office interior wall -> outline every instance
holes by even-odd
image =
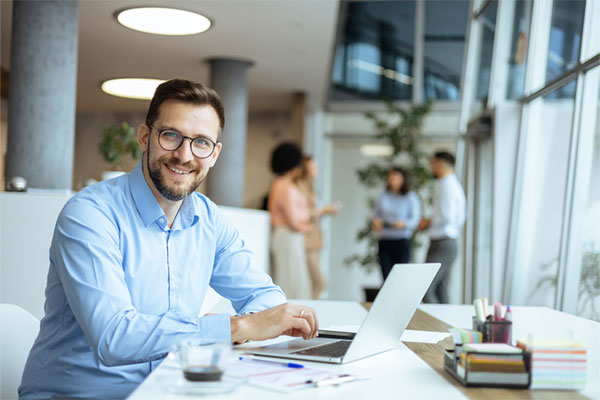
[[[145,112],[78,112],[76,116],[75,139],[73,179],[73,190],[80,190],[86,180],[92,178],[97,180],[101,180],[102,172],[113,169],[111,165],[105,162],[98,150],[98,146],[102,139],[104,129],[110,124],[120,125],[122,122],[126,122],[133,126],[137,133],[137,126],[145,120]],[[129,155],[122,158],[122,171],[129,172],[134,168],[138,161],[133,160]]]
[[[280,142],[297,140],[293,132],[290,112],[286,110],[272,111],[250,112],[249,116],[246,145],[246,158],[244,196],[244,208],[260,208],[264,197],[267,193],[274,176],[271,171],[270,164],[270,158],[272,151]],[[303,143],[297,143],[300,147]]]

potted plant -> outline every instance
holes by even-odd
[[[134,160],[139,158],[141,153],[137,142],[137,138],[135,133],[135,129],[126,122],[123,122],[119,125],[111,124],[106,126],[103,132],[103,137],[98,147],[103,159],[112,166],[112,170],[102,172],[102,180],[110,179],[123,174],[121,161],[121,157],[126,154],[130,154]]]
[[[388,145],[391,149],[391,154],[380,160],[375,161],[362,168],[356,170],[359,183],[368,188],[378,187],[384,187],[387,179],[387,171],[397,165],[402,165],[410,177],[411,185],[423,201],[426,197],[425,190],[427,185],[433,178],[429,171],[429,155],[422,151],[419,145],[423,120],[431,109],[433,103],[414,104],[406,108],[395,104],[391,101],[386,101],[387,111],[390,118],[382,119],[373,112],[366,112],[366,117],[373,121],[376,131],[375,137],[380,143]],[[377,252],[378,240],[371,230],[371,220],[369,217],[357,233],[356,240],[360,242],[365,241],[368,249],[366,254],[354,254],[346,258],[343,262],[348,266],[357,265],[365,269],[369,272],[378,266],[378,259]],[[364,287],[366,301],[373,301],[379,288]],[[371,196],[368,200],[368,205],[372,210],[376,200]],[[413,246],[419,246],[415,235],[412,239]],[[399,122],[390,123],[390,120]]]

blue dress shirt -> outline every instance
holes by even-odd
[[[373,218],[377,217],[382,219],[384,223],[384,227],[379,235],[379,239],[410,239],[418,224],[421,216],[420,201],[418,195],[414,192],[409,192],[403,195],[386,191],[376,201]],[[403,221],[407,226],[402,229],[396,229],[388,226],[397,221]]]
[[[167,219],[146,182],[139,163],[131,173],[86,188],[69,200],[58,217],[50,250],[50,263],[46,290],[45,315],[40,324],[40,332],[28,357],[18,396],[29,399],[49,398],[53,395],[93,398],[125,398],[162,361],[174,343],[182,339],[197,337],[207,341],[230,341],[230,315],[198,316],[208,285],[230,300],[237,313],[258,311],[286,302],[285,296],[264,271],[257,266],[253,254],[246,247],[237,230],[223,215],[215,204],[202,194],[194,193],[185,199],[171,228],[167,227]]]

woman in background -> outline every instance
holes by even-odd
[[[320,217],[324,215],[335,215],[339,210],[339,205],[335,204],[331,204],[320,208],[317,207],[317,196],[314,189],[314,181],[318,174],[318,165],[312,156],[306,156],[302,157],[301,172],[296,180],[296,184],[305,197],[308,206],[310,222],[310,229],[305,235],[305,244],[307,264],[312,286],[312,299],[318,299],[320,294],[325,288],[326,284],[320,267],[319,258],[320,251],[323,246],[322,235],[319,222]]]
[[[388,171],[386,191],[377,199],[372,222],[372,229],[379,238],[378,249],[379,260],[384,280],[386,279],[395,263],[408,263],[410,259],[411,237],[420,219],[420,201],[416,193],[410,190],[407,177],[403,169],[395,167]]]
[[[309,213],[305,197],[294,183],[301,171],[302,152],[296,144],[290,142],[286,142],[277,146],[272,154],[271,163],[272,170],[277,176],[273,182],[268,197],[268,209],[271,218],[272,232],[271,240],[272,272],[274,282],[281,287],[288,298],[303,299],[311,299],[311,285],[306,260],[304,234],[310,230]]]

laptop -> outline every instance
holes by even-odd
[[[385,281],[362,324],[356,333],[319,330],[319,337],[309,340],[297,339],[261,347],[244,349],[248,353],[256,355],[340,364],[357,360],[392,349],[397,345],[405,329],[439,269],[440,263],[428,264],[395,264]]]

